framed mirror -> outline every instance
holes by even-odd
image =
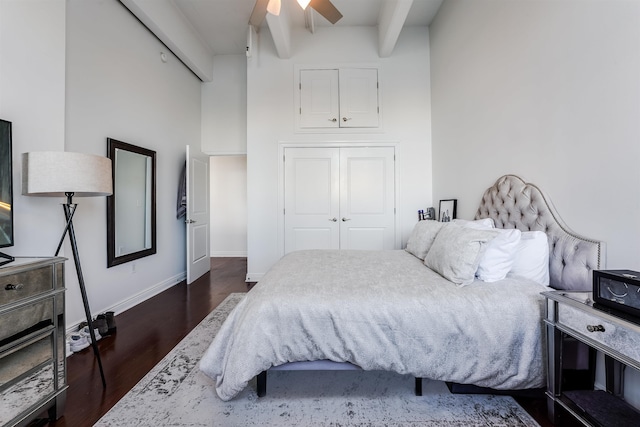
[[[109,138],[107,138],[108,156],[112,161],[113,195],[107,197],[107,268],[137,259],[151,255],[156,253],[156,152],[151,150]]]

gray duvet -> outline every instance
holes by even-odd
[[[217,394],[224,400],[232,399],[260,372],[288,362],[318,360],[349,362],[368,370],[383,370],[427,378],[501,389],[521,389],[541,387],[545,384],[543,357],[543,298],[539,293],[549,289],[528,280],[511,278],[491,283],[477,281],[465,287],[459,287],[423,265],[421,260],[404,251],[333,251],[311,250],[290,253],[281,259],[247,295],[230,314],[201,360],[200,369],[216,381]]]

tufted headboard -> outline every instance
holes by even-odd
[[[605,267],[605,242],[584,238],[574,233],[564,224],[550,202],[539,188],[514,175],[506,175],[499,178],[494,185],[486,190],[475,216],[476,219],[492,218],[497,228],[516,228],[522,231],[544,231],[548,237],[550,253],[549,269],[550,286],[557,289],[591,291],[592,287],[592,271]]]

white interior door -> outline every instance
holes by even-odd
[[[342,148],[340,152],[340,249],[387,250],[395,248],[395,184],[394,147],[376,147],[374,148]]]
[[[187,165],[186,169],[187,185],[187,206],[186,221],[187,284],[191,283],[210,270],[210,262],[209,225],[210,218],[209,185],[209,158],[198,150],[187,145],[186,150]]]
[[[310,249],[339,249],[339,148],[286,148],[284,160],[285,213],[285,253],[297,250]]]

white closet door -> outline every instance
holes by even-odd
[[[338,128],[340,124],[339,120],[340,116],[339,107],[339,85],[338,70],[329,70],[301,70],[300,75],[300,127],[305,128]]]
[[[342,148],[340,152],[340,174],[341,178],[340,193],[340,249],[386,250],[395,248],[395,182],[394,149],[390,147],[378,147],[376,148]]]
[[[355,69],[340,69],[339,79],[340,91],[340,127],[345,128],[352,127],[356,128],[371,127],[379,127],[378,70],[373,68],[361,69],[353,68]]]
[[[286,148],[284,172],[285,222],[285,253],[303,249],[359,249],[382,250],[395,249],[395,184],[394,147],[375,147],[371,148]]]
[[[284,184],[285,188],[285,253],[297,250],[310,249],[339,249],[339,148],[285,148]]]

